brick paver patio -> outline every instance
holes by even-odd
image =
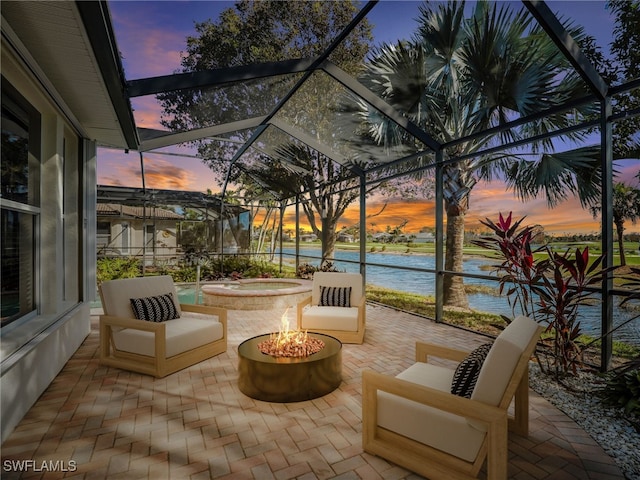
[[[422,478],[361,450],[361,373],[364,368],[395,375],[412,363],[416,338],[469,349],[486,341],[485,337],[380,306],[368,305],[365,344],[343,346],[343,382],[339,389],[326,396],[310,401],[282,404],[257,401],[243,395],[237,388],[237,345],[246,338],[278,329],[280,311],[229,311],[229,351],[163,379],[155,378],[98,365],[97,317],[93,317],[92,333],[2,446],[2,478],[149,479],[323,479],[417,479]],[[531,391],[531,425],[529,438],[510,435],[509,479],[604,479],[625,478],[610,457],[576,424],[540,396]],[[59,461],[56,472],[27,470],[19,473],[6,468],[11,460],[34,460],[38,468]]]

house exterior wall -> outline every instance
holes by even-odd
[[[141,219],[123,216],[115,218],[111,216],[98,216],[98,222],[110,223],[110,240],[108,245],[98,245],[98,256],[132,256],[140,258],[144,257],[147,265],[152,264],[156,261],[171,261],[180,256],[177,250],[177,221],[173,219],[149,219],[145,222]],[[145,229],[151,229],[152,226],[155,231],[153,238],[145,235]],[[123,238],[123,224],[127,225],[127,238]]]
[[[35,273],[29,287],[34,290],[35,308],[31,313],[3,326],[0,330],[2,355],[0,359],[1,437],[5,440],[25,414],[56,376],[90,331],[90,312],[87,292],[93,292],[96,287],[88,288],[92,281],[95,286],[95,253],[90,253],[91,222],[95,224],[95,194],[91,205],[91,189],[95,190],[95,145],[78,134],[62,114],[49,94],[24,62],[5,41],[3,36],[1,48],[2,76],[38,114],[40,119],[39,132],[29,132],[29,143],[34,135],[39,143],[39,203],[28,212],[34,220],[35,232],[31,246]],[[16,206],[3,201],[2,209],[8,211]]]

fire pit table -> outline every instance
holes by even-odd
[[[262,353],[258,346],[269,339],[272,334],[259,335],[244,341],[238,346],[239,368],[238,386],[241,392],[252,398],[269,402],[295,402],[309,400],[323,396],[335,390],[341,384],[342,362],[341,355],[342,343],[334,337],[318,333],[308,332],[308,336],[324,342],[324,346],[320,351],[303,357],[280,357]]]

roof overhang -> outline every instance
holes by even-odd
[[[124,89],[124,75],[106,2],[42,1],[5,1],[1,2],[3,47],[8,45],[33,73],[80,135],[95,141],[101,146],[129,149],[138,149],[139,143],[130,103]]]

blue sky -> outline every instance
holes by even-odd
[[[194,33],[194,21],[203,21],[210,18],[215,20],[223,9],[233,6],[233,2],[212,0],[202,1],[179,1],[147,0],[143,1],[111,0],[109,4],[113,19],[118,43],[124,56],[123,60],[127,78],[132,79],[158,75],[170,74],[179,64],[179,56],[168,62],[148,62],[148,54],[152,52],[161,53],[170,50],[177,54],[184,46],[186,36]],[[369,21],[374,25],[374,40],[376,44],[384,42],[393,42],[400,38],[408,38],[416,25],[414,19],[418,17],[420,2],[411,0],[382,0],[377,3],[368,16]],[[551,10],[584,26],[586,31],[597,39],[599,44],[606,47],[612,37],[613,20],[605,9],[605,2],[600,0],[564,1],[546,1]],[[521,1],[515,0],[511,2],[515,8],[521,6]]]
[[[127,80],[172,74],[180,66],[180,53],[185,47],[185,37],[195,34],[194,21],[215,20],[223,9],[232,6],[234,2],[212,1],[132,1],[118,0],[109,2],[117,41],[122,56]],[[145,154],[145,175],[147,187],[203,191],[208,188],[215,192],[219,190],[212,173],[199,159]],[[382,0],[373,8],[368,17],[374,28],[374,45],[410,37],[416,26],[415,19],[419,14],[418,1]],[[585,27],[586,32],[594,36],[607,54],[613,31],[613,20],[605,9],[605,1],[547,1],[551,10]],[[98,169],[99,183],[132,186],[140,186],[140,158],[136,152],[128,153],[103,149],[99,154]],[[538,214],[542,217],[551,220],[543,201],[521,204],[505,193],[500,195],[500,184],[475,188],[472,195],[473,209],[483,218],[496,212],[499,205],[518,211],[520,215]],[[554,220],[557,232],[595,230],[594,221],[588,212],[581,211],[574,201],[562,205],[554,215],[562,213],[565,220]],[[159,108],[152,98],[133,100],[137,125],[158,129]],[[639,161],[624,166],[628,172],[625,177],[629,179],[640,169]],[[397,215],[399,224],[406,211]],[[184,148],[174,147],[173,151],[184,152]],[[522,3],[514,0],[513,7],[519,7]]]

